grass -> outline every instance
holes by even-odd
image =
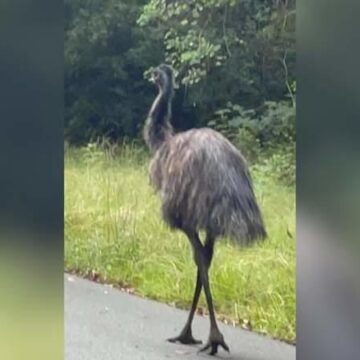
[[[81,149],[68,149],[65,156],[65,267],[67,271],[76,271],[81,274],[97,273],[105,282],[123,284],[133,287],[138,294],[184,308],[190,307],[195,281],[196,270],[192,258],[189,242],[181,232],[170,231],[160,218],[160,204],[158,198],[149,184],[147,172],[148,158],[139,148],[124,146],[115,158],[94,145]],[[295,233],[295,188],[281,186],[259,165],[252,169],[257,196],[265,218],[269,239],[265,242],[250,248],[239,248],[226,241],[218,241],[216,248],[210,278],[216,310],[219,317],[231,323],[251,328],[255,331],[288,341],[295,341],[295,239],[290,235]],[[199,309],[207,309],[203,293],[199,305]]]

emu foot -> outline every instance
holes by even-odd
[[[224,348],[227,352],[230,352],[228,345],[225,343],[223,335],[221,334],[219,330],[211,330],[209,338],[205,346],[200,349],[199,352],[203,352],[211,348],[211,350],[208,355],[215,355],[218,351],[218,346],[220,346]]]
[[[180,334],[181,335],[171,338],[170,338],[166,340],[172,343],[179,342],[183,344],[192,345],[201,344],[202,342],[201,340],[197,340],[193,338],[192,334],[191,329],[188,329],[184,328]]]

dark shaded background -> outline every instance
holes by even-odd
[[[0,134],[1,193],[0,210],[0,274],[1,278],[0,311],[0,359],[63,359],[63,58],[63,14],[62,1],[19,2],[2,1],[0,8],[1,129]],[[359,94],[359,36],[358,25],[359,5],[357,1],[301,0],[297,5],[298,23],[297,123],[298,139],[297,157],[298,245],[298,320],[297,358],[322,360],[357,359],[360,352],[359,338],[360,330],[359,312],[360,296],[359,273],[359,217],[360,179],[358,148]]]
[[[297,359],[354,359],[359,357],[360,351],[359,335],[360,331],[359,306],[360,302],[359,259],[360,170],[358,137],[360,114],[360,97],[358,67],[359,63],[359,35],[357,23],[359,12],[359,1],[301,0],[297,4],[298,83],[297,122],[297,274]]]
[[[0,142],[0,187],[1,191],[0,202],[0,359],[63,359],[63,353],[63,8],[62,1],[40,0],[36,2],[12,0],[0,2],[0,85],[1,119]]]

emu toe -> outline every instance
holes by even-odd
[[[180,342],[180,343],[188,345],[193,345],[202,344],[202,342],[201,340],[197,340],[193,338],[191,330],[184,330],[179,334],[181,335],[171,338],[170,338],[166,340],[172,343]]]
[[[209,355],[215,355],[218,351],[218,346],[220,346],[224,348],[227,352],[230,352],[228,345],[225,342],[222,334],[218,331],[210,334],[208,341],[205,346],[200,349],[199,352],[203,352],[211,348]]]

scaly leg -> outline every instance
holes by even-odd
[[[213,305],[212,297],[209,284],[208,274],[208,270],[210,265],[208,252],[212,254],[213,250],[213,241],[211,241],[211,245],[208,241],[208,248],[202,246],[199,238],[196,232],[189,237],[192,243],[195,250],[195,257],[199,272],[200,272],[200,280],[203,285],[209,312],[210,318],[210,332],[208,340],[206,344],[200,351],[205,351],[211,347],[210,355],[215,355],[218,350],[218,346],[222,346],[225,350],[229,352],[229,348],[225,342],[224,338],[217,325]]]
[[[174,342],[180,342],[184,344],[200,344],[203,342],[200,340],[193,339],[191,327],[192,322],[199,298],[201,291],[202,286],[200,278],[200,274],[197,270],[197,275],[195,291],[194,294],[191,309],[187,320],[184,327],[179,336],[167,339],[169,340],[167,341]]]

